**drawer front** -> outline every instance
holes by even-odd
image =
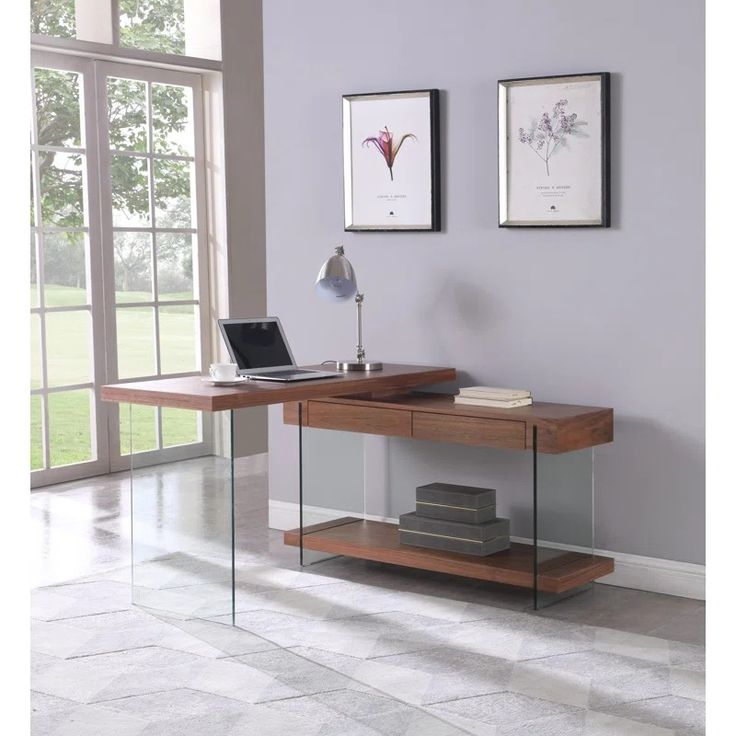
[[[411,412],[391,409],[314,401],[309,401],[308,406],[308,425],[312,427],[336,430],[359,432],[369,434],[411,437]]]
[[[525,449],[525,423],[521,421],[489,419],[422,412],[413,412],[413,438],[447,442],[514,449]]]

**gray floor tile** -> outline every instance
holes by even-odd
[[[690,730],[696,733],[704,731],[704,704],[698,701],[674,696],[653,698],[606,708],[599,708],[601,712],[656,726],[673,730]]]
[[[103,733],[107,736],[139,736],[144,733],[147,727],[147,723],[141,719],[100,706],[78,706],[74,709],[52,714],[46,714],[32,719],[32,736],[93,736],[98,736]]]
[[[670,670],[670,690],[672,695],[696,700],[705,701],[705,673],[686,668],[672,667]]]
[[[513,667],[513,663],[503,659],[473,654],[450,648],[437,648],[412,653],[383,657],[371,661],[379,664],[412,670],[429,678],[421,703],[427,704],[502,691],[506,689]],[[412,676],[407,672],[407,679]]]
[[[306,725],[300,731],[300,736],[315,734],[316,736],[375,736],[378,732],[367,725],[336,708],[330,703],[325,703],[316,696],[304,696],[304,697],[274,702],[264,705],[275,715],[290,718],[297,718]]]
[[[498,730],[498,736],[585,736],[585,713],[580,712],[567,714],[548,716],[524,722],[501,725]]]
[[[648,632],[650,635],[664,638],[680,642],[703,645],[705,641],[705,604],[699,601],[700,605],[671,617],[663,623],[657,624]]]
[[[435,707],[436,711],[441,712],[456,713],[465,717],[482,721],[494,725],[516,724],[543,717],[574,712],[576,708],[515,693],[503,692],[495,694],[462,699],[440,704]]]
[[[466,736],[468,731],[453,724],[438,716],[417,710],[399,710],[359,719],[359,723],[370,728],[375,733],[385,736],[405,736],[409,735],[424,736]]]
[[[588,707],[594,710],[601,710],[609,706],[650,698],[667,696],[671,694],[670,675],[669,667],[655,667],[634,672],[620,673],[607,677],[594,677],[592,681]]]
[[[542,667],[555,669],[594,679],[621,677],[633,675],[656,666],[652,663],[647,661],[605,652],[592,651],[562,655],[533,660],[529,663],[536,664]]]
[[[130,605],[130,586],[104,582],[96,582],[83,585],[61,586],[37,589],[31,594],[31,616],[35,619],[47,621],[126,610]]]
[[[234,658],[238,661],[276,677],[282,682],[293,688],[301,694],[309,694],[346,688],[350,683],[350,679],[344,675],[327,667],[314,662],[306,657],[289,650],[277,649]]]
[[[171,625],[185,633],[206,643],[219,652],[219,656],[229,657],[274,649],[278,646],[267,639],[255,634],[227,624],[198,619],[191,619],[179,621],[170,621]]]
[[[208,661],[201,657],[156,647],[147,647],[136,649],[71,659],[61,660],[34,679],[34,687],[40,692],[84,703],[108,700],[181,687],[198,671],[205,667]]]
[[[679,667],[701,672],[705,672],[705,647],[698,645],[686,644],[678,642],[670,642],[670,664]]]
[[[32,690],[31,693],[31,713],[45,713],[63,710],[72,709],[78,707],[78,703],[72,700]]]
[[[229,698],[188,689],[178,689],[166,692],[154,693],[107,701],[104,706],[109,709],[137,717],[151,723],[176,719],[180,719],[198,715],[216,713],[238,715],[245,704]]]
[[[312,697],[317,701],[332,710],[352,718],[365,718],[396,711],[413,712],[412,708],[389,697],[372,693],[346,689],[318,694]]]
[[[636,633],[667,637],[671,634],[678,634],[670,638],[683,637],[684,642],[704,644],[705,631],[705,611],[703,602],[684,598],[596,584],[591,591],[592,595],[581,595],[560,602],[540,612],[540,616],[560,620],[575,621],[592,625]],[[667,634],[659,632],[666,623],[680,619],[677,630],[674,624]]]

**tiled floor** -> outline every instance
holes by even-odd
[[[182,616],[155,615],[130,603],[130,513],[127,475],[111,476],[35,492],[31,498],[37,547],[32,634],[33,735],[266,736],[298,732],[302,736],[401,734],[408,736],[482,735],[691,736],[704,733],[704,606],[700,602],[600,585],[538,613],[529,611],[529,595],[507,588],[338,557],[301,570],[296,549],[283,546],[280,534],[267,529],[267,480],[260,474],[238,479],[237,627],[227,625],[221,615],[229,584],[223,552],[222,516],[216,478],[205,460],[149,470],[136,496],[136,517],[151,521],[136,528],[136,593]]]

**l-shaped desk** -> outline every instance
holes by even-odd
[[[414,389],[456,380],[456,370],[451,368],[388,364],[378,373],[348,373],[336,378],[290,383],[251,382],[226,388],[204,384],[199,375],[115,384],[102,387],[102,399],[118,403],[226,413],[254,406],[284,404],[284,422],[298,427],[300,527],[284,533],[284,544],[299,546],[302,564],[307,549],[530,588],[534,594],[534,607],[540,606],[543,598],[572,592],[613,571],[613,559],[596,555],[592,546],[592,517],[590,550],[570,549],[563,544],[543,546],[538,535],[538,456],[580,452],[613,441],[613,409],[544,403],[508,410],[456,405],[448,394],[416,393]],[[306,427],[527,452],[531,454],[533,533],[526,543],[514,542],[509,550],[483,558],[400,545],[396,525],[349,516],[309,526],[303,525],[302,432]],[[232,611],[235,615],[235,516],[231,518]],[[235,505],[234,485],[230,483],[231,504]]]

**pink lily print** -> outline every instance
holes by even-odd
[[[363,142],[364,147],[371,142],[383,157],[389,170],[391,181],[393,181],[393,168],[396,157],[404,141],[408,138],[416,140],[416,136],[411,133],[404,134],[399,141],[398,145],[394,146],[394,142],[393,135],[386,126],[380,133],[379,137],[368,137]]]

